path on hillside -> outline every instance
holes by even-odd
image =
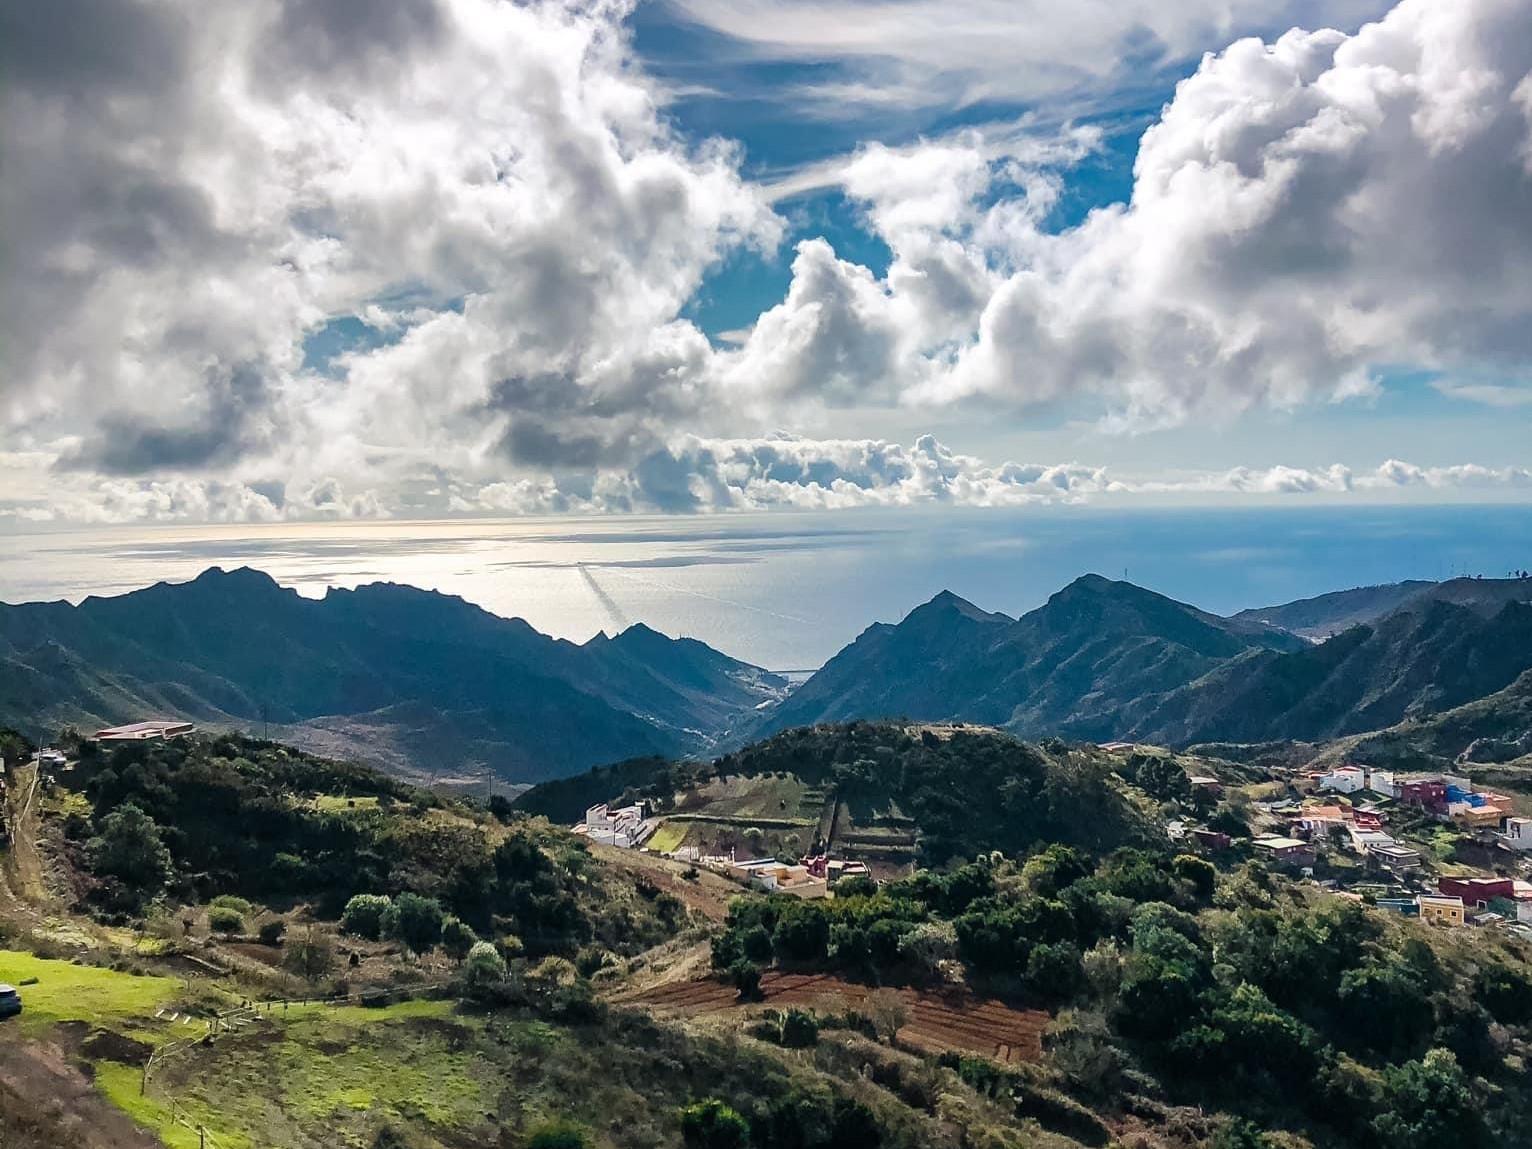
[[[4,854],[4,864],[0,868],[1,885],[0,896],[6,897],[16,908],[35,907],[48,901],[42,862],[37,845],[41,783],[36,762],[13,768],[11,782],[6,792],[6,823],[10,830],[11,840]]]

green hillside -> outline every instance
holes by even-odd
[[[39,780],[36,801],[10,802],[12,846],[0,859],[0,980],[19,985],[26,1009],[0,1028],[0,1136],[45,1149],[202,1149],[367,1149],[657,1149],[975,1149],[1428,1149],[1513,1149],[1530,1115],[1523,1060],[1532,1046],[1532,948],[1505,930],[1438,931],[1269,871],[1241,844],[1212,862],[1176,852],[1162,830],[1172,814],[1242,827],[1253,794],[1273,792],[1262,769],[1132,747],[1031,746],[983,729],[857,723],[790,731],[707,764],[635,761],[529,791],[527,804],[559,815],[593,801],[646,794],[673,820],[807,825],[828,807],[866,835],[913,826],[912,865],[883,885],[847,878],[827,900],[768,895],[657,856],[590,845],[531,812],[441,798],[360,768],[234,735],[92,750]],[[1214,771],[1231,791],[1223,803],[1192,788],[1188,774]],[[40,889],[22,889],[11,864],[22,853],[38,860]]]

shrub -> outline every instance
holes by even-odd
[[[359,894],[351,898],[346,904],[340,922],[342,931],[372,940],[378,940],[382,935],[383,919],[385,914],[392,906],[391,899],[383,895]]]
[[[782,1019],[780,1032],[781,1044],[789,1048],[807,1048],[817,1044],[819,1036],[819,1025],[811,1013],[798,1009],[789,1009]]]
[[[335,953],[332,938],[308,926],[302,935],[289,938],[284,948],[283,963],[285,968],[311,981],[320,979],[333,968]]]
[[[592,1143],[589,1134],[583,1126],[563,1119],[556,1119],[541,1124],[532,1130],[526,1142],[528,1149],[588,1149]]]
[[[506,981],[508,974],[507,964],[493,944],[480,940],[470,947],[464,963],[463,978],[468,995],[478,1000],[487,1000],[495,995]]]
[[[444,915],[440,902],[412,893],[403,893],[384,916],[386,932],[416,954],[428,953],[441,939]]]
[[[721,1100],[714,1098],[685,1107],[681,1112],[681,1125],[684,1144],[690,1149],[742,1149],[749,1141],[749,1126],[744,1118]]]
[[[275,945],[279,944],[286,930],[286,922],[281,917],[271,917],[262,921],[258,928],[258,938],[264,945]]]
[[[592,944],[581,948],[575,956],[575,968],[582,977],[589,978],[607,965],[610,959],[610,955],[608,951],[599,945]]]
[[[479,940],[472,928],[455,916],[448,916],[442,922],[440,936],[443,949],[449,956],[458,961],[464,960],[472,948]]]
[[[1069,942],[1042,943],[1034,948],[1028,960],[1025,979],[1036,992],[1054,999],[1068,999],[1078,992],[1084,979],[1081,955],[1076,947]]]
[[[213,907],[225,907],[233,910],[243,917],[249,917],[255,908],[251,902],[244,898],[230,894],[221,894],[211,899],[209,905]]]
[[[736,989],[740,1001],[751,1001],[760,999],[761,971],[757,966],[746,959],[741,958],[732,963],[728,970],[730,980]]]
[[[214,905],[208,911],[209,928],[216,932],[225,933],[234,933],[242,931],[244,923],[243,915],[232,907],[225,905]]]

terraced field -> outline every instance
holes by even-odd
[[[896,994],[909,1015],[898,1036],[901,1041],[930,1052],[972,1052],[1006,1063],[1037,1061],[1042,1057],[1041,1037],[1050,1017],[1045,1011],[1017,1009],[995,999],[980,998],[961,990],[930,991],[907,988],[878,990],[830,975],[769,972],[761,979],[762,1001],[742,1007],[732,986],[713,980],[670,983],[618,1000],[656,1010],[690,1014],[787,1005],[816,1006],[833,998],[839,1008],[857,1008],[874,992]]]

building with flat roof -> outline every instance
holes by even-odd
[[[1310,866],[1316,861],[1316,853],[1314,847],[1308,842],[1294,838],[1273,836],[1254,839],[1252,846],[1260,856],[1264,856],[1276,864],[1292,866]]]
[[[99,730],[91,737],[98,742],[128,742],[154,740],[168,740],[193,733],[197,727],[191,722],[155,719]]]
[[[1421,894],[1416,899],[1421,919],[1432,924],[1448,926],[1461,926],[1465,924],[1465,907],[1462,897]]]

